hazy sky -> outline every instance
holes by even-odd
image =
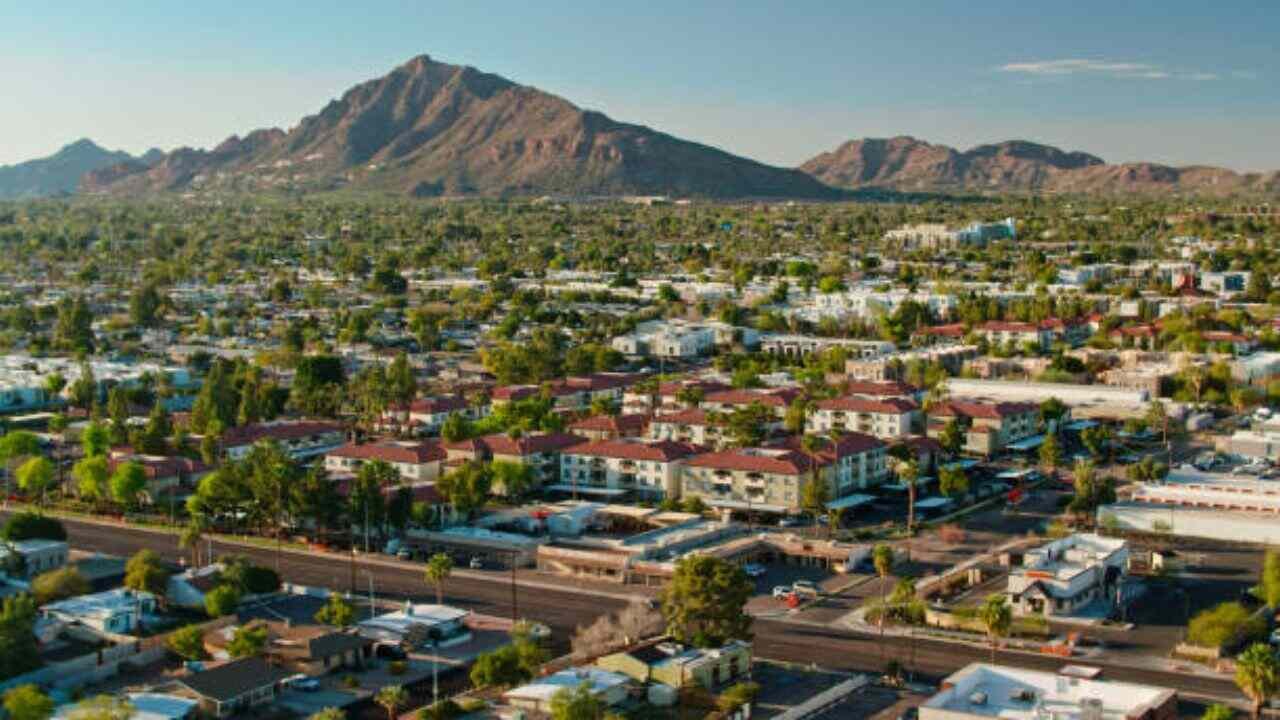
[[[206,147],[264,125],[289,127],[359,81],[379,76],[416,54],[475,67],[564,96],[579,105],[771,163],[792,166],[849,138],[905,134],[962,147],[1017,137],[1092,152],[1106,159],[1218,164],[1240,169],[1280,169],[1280,2],[1269,0],[1062,1],[994,0],[859,2],[848,0],[621,2],[440,2],[376,0],[168,2],[63,0],[51,3],[0,2],[0,164],[42,156],[80,137],[132,152],[183,145]]]

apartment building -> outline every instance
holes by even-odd
[[[864,433],[880,438],[892,439],[910,434],[919,412],[919,405],[913,400],[898,398],[872,399],[855,395],[846,396],[819,401],[806,420],[806,430],[811,433],[850,432]]]
[[[784,418],[791,403],[801,395],[800,388],[779,388],[772,390],[760,390],[734,389],[711,393],[705,396],[700,406],[704,410],[727,413],[757,403],[767,408],[779,419]]]
[[[560,453],[561,473],[559,483],[548,488],[552,490],[605,497],[632,495],[638,500],[655,501],[680,495],[680,466],[685,459],[701,451],[699,447],[691,444],[666,440],[647,442],[632,440],[613,439],[592,441],[566,448]]]
[[[445,466],[451,466],[470,461],[506,461],[526,465],[533,468],[538,484],[555,483],[560,476],[560,454],[564,449],[581,443],[583,439],[577,436],[563,433],[543,433],[516,437],[500,434],[490,435],[459,441],[441,443],[446,455]]]
[[[1015,402],[987,402],[954,400],[937,404],[929,410],[926,424],[928,437],[938,439],[947,423],[953,421],[958,422],[965,432],[964,452],[987,456],[995,455],[1011,444],[1037,434],[1039,418],[1039,406],[1033,403]]]
[[[306,421],[277,421],[234,427],[225,431],[221,439],[223,452],[229,459],[239,460],[248,455],[255,443],[262,441],[274,441],[295,460],[303,460],[322,455],[341,446],[344,441],[345,432],[343,426],[337,423]]]
[[[388,441],[368,444],[348,444],[327,453],[324,460],[325,468],[331,473],[339,475],[356,474],[364,464],[374,461],[386,462],[394,468],[405,482],[430,482],[439,478],[442,465],[447,455],[437,442],[412,442]]]
[[[389,408],[383,415],[384,422],[400,425],[420,434],[438,434],[442,426],[450,415],[458,414],[470,420],[477,420],[488,414],[488,405],[474,405],[468,402],[466,398],[455,395],[443,396],[417,399],[407,405]]]
[[[650,422],[646,438],[655,441],[672,441],[692,444],[717,449],[727,446],[730,440],[726,421],[722,417],[716,417],[705,410],[695,408],[667,414],[655,416]],[[769,431],[780,429],[782,425],[781,420],[777,420],[765,429]]]

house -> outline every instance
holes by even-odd
[[[344,428],[340,424],[328,422],[302,421],[277,421],[265,423],[258,423],[227,429],[221,438],[222,450],[229,459],[240,460],[247,456],[255,443],[262,441],[274,441],[295,460],[303,460],[322,455],[341,446],[344,441]]]
[[[675,688],[682,688],[696,685],[708,690],[714,690],[750,673],[752,658],[752,644],[734,639],[720,648],[705,649],[691,648],[665,639],[644,643],[623,651],[603,656],[596,660],[595,665],[604,670],[625,675],[639,683],[660,683]]]
[[[612,440],[624,438],[634,438],[644,435],[651,416],[644,414],[625,414],[623,415],[597,415],[574,422],[568,428],[571,433],[592,440]]]
[[[441,428],[450,415],[457,414],[469,420],[478,420],[488,413],[488,405],[474,405],[468,402],[466,398],[456,395],[443,396],[417,399],[407,405],[402,405],[389,408],[383,414],[384,422],[410,428],[420,434],[434,435],[439,433]]]
[[[121,588],[98,593],[79,596],[44,605],[40,610],[44,618],[87,627],[102,633],[115,634],[125,634],[134,632],[147,614],[154,613],[156,609],[156,597],[150,593]]]
[[[1093,533],[1076,533],[1023,553],[1020,565],[1011,560],[1006,592],[1016,614],[1044,616],[1070,615],[1096,600],[1109,603],[1127,571],[1129,551],[1125,539],[1104,537]]]
[[[395,468],[404,482],[433,482],[441,475],[441,467],[448,455],[437,442],[386,441],[366,444],[346,444],[325,454],[324,463],[326,470],[335,474],[356,474],[364,463],[375,461],[383,461]]]
[[[241,712],[272,703],[277,698],[282,682],[291,674],[283,668],[269,664],[264,658],[253,656],[230,661],[218,666],[182,677],[178,681],[198,700],[203,711],[217,718],[226,718]]]
[[[131,462],[137,463],[142,467],[146,477],[145,495],[154,503],[162,496],[169,494],[179,496],[183,491],[194,488],[212,469],[199,460],[177,455],[173,456],[142,454],[135,453],[129,448],[113,448],[109,457],[109,469],[112,473],[120,465]]]
[[[1053,334],[1050,328],[1038,324],[1025,322],[989,321],[982,325],[975,327],[972,332],[985,338],[989,345],[998,346],[1012,345],[1019,348],[1031,345],[1041,352],[1049,349],[1053,341]]]
[[[40,574],[61,568],[68,563],[69,547],[67,542],[44,539],[31,539],[8,543],[0,543],[0,575],[7,575],[16,579],[24,579],[33,578]],[[11,567],[10,561],[11,554],[18,556]]]
[[[471,632],[465,620],[471,615],[468,611],[437,604],[414,604],[407,601],[403,609],[383,614],[358,622],[355,628],[362,637],[378,642],[388,642],[403,646],[409,650],[435,644],[445,648],[469,642],[471,638]]]
[[[939,440],[949,422],[953,421],[959,424],[964,432],[965,442],[961,449],[965,452],[988,456],[996,454],[1012,443],[1034,436],[1037,432],[1040,412],[1038,405],[1032,403],[1010,402],[990,402],[953,400],[937,404],[928,411],[927,436]]]
[[[222,583],[221,574],[224,566],[219,563],[213,563],[199,568],[193,567],[172,575],[168,579],[165,596],[168,605],[204,611],[206,595]]]
[[[560,483],[547,489],[551,490],[609,497],[631,493],[644,500],[659,501],[667,497],[678,497],[680,493],[679,474],[681,461],[701,451],[696,445],[668,440],[645,442],[634,440],[597,440],[572,446],[562,451]]]
[[[607,708],[621,703],[627,696],[631,679],[625,675],[591,667],[573,667],[540,678],[505,692],[502,697],[507,703],[516,708],[533,712],[546,713],[550,711],[552,697],[561,690],[573,690],[585,684],[589,691]]]
[[[913,400],[898,398],[872,399],[855,395],[846,396],[818,401],[813,411],[806,419],[807,432],[821,434],[835,432],[854,431],[888,439],[897,438],[910,434],[919,412],[919,405]]]
[[[1067,673],[1067,667],[1056,673],[980,663],[973,663],[943,680],[940,691],[919,706],[919,720],[1041,720],[1046,717],[1067,720],[1174,720],[1179,717],[1177,694],[1165,688],[1104,680]]]

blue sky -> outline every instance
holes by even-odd
[[[770,163],[792,166],[851,137],[905,134],[962,147],[1017,137],[1092,152],[1107,159],[1216,164],[1247,170],[1280,169],[1280,4],[1272,0],[1143,2],[923,1],[731,2],[419,2],[382,0],[175,3],[65,0],[55,3],[4,3],[0,8],[0,164],[42,156],[81,136],[137,153],[149,147],[212,146],[229,135],[271,125],[287,127],[357,82],[380,75],[416,54],[477,67],[564,96],[577,104]]]

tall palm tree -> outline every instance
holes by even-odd
[[[884,636],[884,621],[887,610],[887,579],[892,571],[894,560],[894,553],[892,547],[886,544],[880,544],[875,546],[872,552],[873,565],[880,579],[882,600],[881,605],[881,614],[879,619],[880,637],[879,647],[881,659],[883,662]]]
[[[443,598],[443,588],[445,583],[451,575],[454,565],[450,555],[443,553],[437,553],[430,558],[426,564],[425,575],[426,581],[434,587],[438,604],[442,604]]]
[[[1012,624],[1012,610],[1006,600],[1005,596],[997,593],[990,595],[979,609],[979,617],[985,628],[990,644],[991,662],[995,663],[995,651],[998,638],[1006,636],[1009,632]]]
[[[895,470],[900,481],[907,489],[908,497],[907,533],[908,539],[914,535],[915,513],[915,505],[919,472],[918,461],[914,458],[898,463]]]
[[[200,544],[204,538],[207,528],[203,516],[193,515],[189,521],[184,527],[179,537],[179,547],[184,549],[191,548],[193,555],[193,567],[200,567]]]
[[[1237,657],[1235,681],[1242,691],[1253,702],[1253,718],[1260,718],[1264,705],[1280,691],[1280,663],[1271,647],[1263,643],[1255,643]]]

